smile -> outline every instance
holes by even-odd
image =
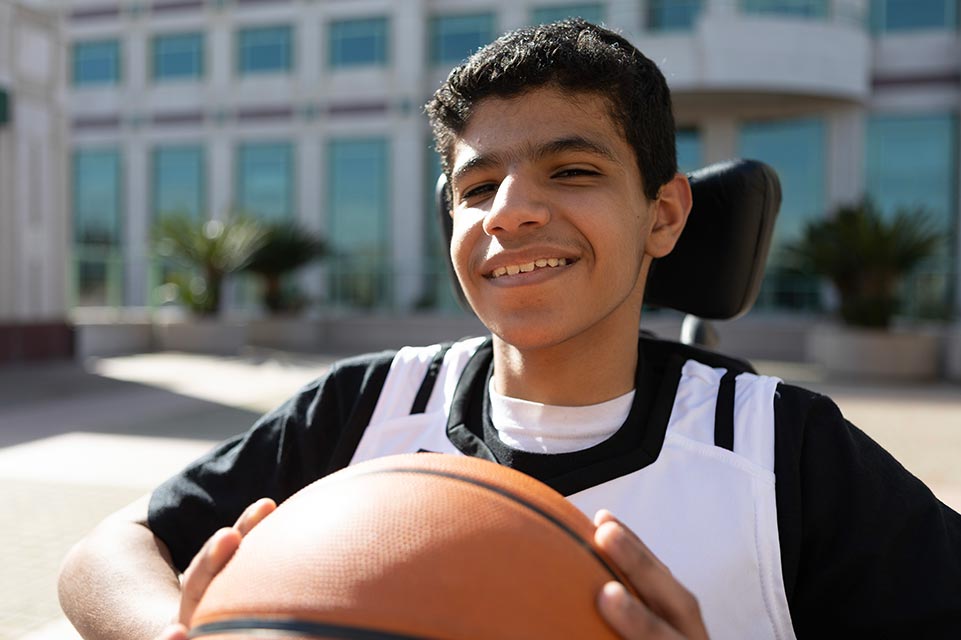
[[[537,269],[548,268],[552,268],[569,265],[569,260],[565,258],[541,258],[539,259],[525,263],[500,267],[492,271],[487,277],[493,279],[508,275],[514,275],[531,272]]]

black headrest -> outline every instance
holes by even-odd
[[[781,201],[780,183],[774,170],[763,162],[739,159],[713,165],[689,174],[693,197],[693,206],[686,226],[674,250],[666,257],[654,261],[646,288],[645,304],[677,310],[703,318],[718,320],[733,319],[747,312],[755,301],[760,289],[774,225]],[[444,233],[445,249],[449,249],[452,233],[448,190],[445,176],[441,174],[436,187],[437,211]],[[459,286],[447,251],[447,265],[457,297],[465,308],[469,306]]]
[[[781,188],[776,172],[769,166],[758,161],[741,159],[712,165],[689,174],[693,195],[693,206],[687,224],[674,249],[668,256],[654,261],[646,288],[645,303],[677,310],[707,319],[722,320],[737,318],[750,310],[759,293],[774,226],[781,202]]]

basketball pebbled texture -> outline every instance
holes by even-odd
[[[594,527],[588,518],[558,493],[530,477],[494,463],[468,457],[423,453],[384,457],[349,467],[307,486],[286,501],[246,536],[236,554],[210,585],[192,619],[192,638],[369,638],[373,639],[616,638],[595,609],[596,596],[604,583],[616,578],[614,568],[592,545]]]

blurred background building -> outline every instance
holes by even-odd
[[[72,349],[66,294],[72,265],[68,257],[71,242],[66,172],[69,149],[64,102],[64,44],[56,15],[9,0],[0,0],[0,360],[70,355]]]
[[[885,211],[923,205],[942,227],[946,241],[940,254],[912,276],[905,316],[938,321],[954,317],[961,294],[959,216],[959,113],[961,109],[961,52],[957,0],[403,0],[32,0],[60,21],[65,57],[58,43],[40,46],[15,25],[27,14],[34,33],[43,33],[41,14],[1,1],[0,44],[0,288],[20,269],[15,296],[0,290],[0,313],[10,317],[10,304],[39,317],[71,308],[154,308],[166,303],[163,266],[154,250],[150,232],[159,218],[176,213],[221,220],[238,211],[271,220],[293,219],[325,236],[333,254],[302,274],[299,282],[316,309],[460,314],[450,294],[432,210],[438,163],[421,107],[452,66],[506,29],[576,15],[619,29],[662,67],[675,94],[680,168],[689,170],[734,156],[759,158],[773,165],[780,174],[785,196],[768,275],[755,313],[783,319],[819,312],[823,301],[818,282],[785,269],[780,249],[806,222],[867,194]],[[28,101],[48,90],[47,136],[54,141],[41,153],[22,139]],[[40,231],[38,211],[62,207],[69,222],[71,250],[62,249],[63,223],[51,217],[49,234]],[[42,83],[66,75],[67,143],[58,130],[59,94]],[[230,309],[256,310],[252,286],[241,281],[230,289]],[[41,301],[39,291],[66,289],[67,302]],[[56,186],[61,169],[66,168],[65,197]],[[32,73],[16,74],[17,60]]]

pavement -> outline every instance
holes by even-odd
[[[133,501],[219,441],[247,428],[254,420],[326,370],[334,357],[254,350],[236,358],[177,353],[157,353],[88,360],[82,363],[62,362],[0,367],[0,494],[4,502],[0,520],[0,640],[75,640],[79,637],[60,612],[56,594],[57,569],[69,548],[105,516]],[[850,419],[896,456],[910,470],[927,483],[944,502],[961,511],[961,385],[943,383],[905,384],[825,379],[814,366],[789,363],[759,362],[759,370],[831,395]]]

